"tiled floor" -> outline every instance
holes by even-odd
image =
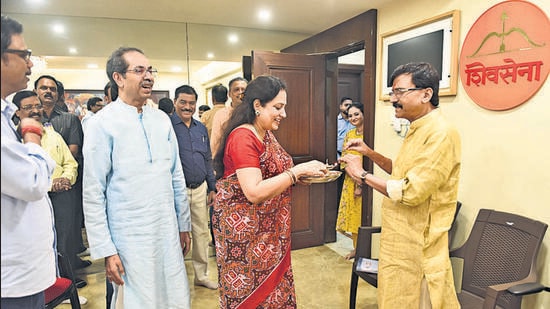
[[[295,279],[298,307],[302,309],[313,309],[322,308],[333,309],[348,308],[349,302],[349,295],[350,275],[352,262],[343,258],[353,248],[350,238],[338,234],[337,242],[320,246],[292,251],[292,263]],[[81,307],[84,309],[105,309],[105,277],[103,260],[95,260],[91,266],[76,274],[88,282],[87,286],[79,290],[79,295],[85,296],[89,302]],[[193,309],[213,309],[218,308],[218,291],[193,286],[193,270],[190,259],[190,253],[186,258],[186,265],[190,284]],[[358,290],[357,309],[376,309],[376,289],[360,280]],[[217,274],[215,258],[212,253],[209,265],[210,279],[217,281]],[[66,304],[57,307],[57,309],[70,309],[70,305]]]

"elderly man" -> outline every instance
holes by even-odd
[[[53,210],[47,193],[50,187],[52,174],[56,164],[41,146],[41,140],[43,129],[41,123],[31,118],[22,119],[17,130],[11,119],[18,107],[6,100],[7,96],[27,87],[33,64],[30,59],[31,53],[22,37],[23,28],[20,23],[2,14],[1,19],[1,128],[1,278],[2,278],[0,307],[4,309],[27,308],[35,309],[44,308],[45,300],[44,291],[56,281],[56,256],[54,244],[54,235]]]
[[[118,88],[118,98],[89,120],[84,148],[84,212],[92,259],[105,258],[106,276],[115,286],[112,300],[117,307],[132,308],[190,308],[190,294],[184,262],[184,256],[189,251],[191,222],[184,175],[179,157],[176,135],[164,112],[144,105],[151,96],[156,70],[151,67],[147,58],[140,49],[130,47],[121,47],[113,52],[107,63],[107,74],[112,84]]]
[[[347,163],[346,172],[359,181],[370,186],[386,196],[382,205],[382,232],[380,240],[378,295],[378,308],[399,308],[406,304],[410,308],[460,308],[456,295],[448,249],[448,233],[455,215],[460,169],[461,143],[459,133],[444,117],[439,108],[439,75],[432,65],[427,63],[411,63],[397,67],[391,76],[392,90],[390,97],[397,118],[405,118],[412,123],[395,162],[372,150],[360,139],[351,140],[344,148],[355,150],[368,157],[385,171],[392,174],[388,181],[362,170],[360,156],[344,155],[340,160]]]

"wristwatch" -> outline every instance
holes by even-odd
[[[370,173],[368,171],[364,171],[361,175],[360,177],[363,183],[366,183],[365,180],[366,180],[366,176]]]

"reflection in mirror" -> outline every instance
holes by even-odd
[[[51,74],[63,81],[68,89],[102,89],[107,80],[105,73],[105,63],[112,51],[121,46],[134,46],[143,50],[153,66],[159,69],[159,76],[154,87],[159,90],[172,90],[183,83],[188,83],[200,90],[219,82],[226,84],[233,76],[242,75],[241,65],[242,57],[251,54],[251,50],[260,50],[277,51],[304,39],[310,35],[290,32],[190,23],[124,19],[65,16],[34,14],[21,14],[4,12],[24,24],[24,35],[27,44],[33,51],[35,65],[31,82],[41,74]],[[52,28],[63,24],[65,31],[57,34]],[[203,100],[206,96],[199,96],[200,104],[210,103]],[[236,42],[229,42],[229,36],[236,38]],[[85,75],[87,83],[81,83]]]

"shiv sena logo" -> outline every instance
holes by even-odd
[[[481,107],[491,110],[506,110],[511,109],[522,104],[532,97],[544,83],[550,70],[550,21],[544,12],[534,4],[520,0],[513,0],[500,3],[492,7],[482,14],[470,29],[463,44],[460,57],[460,74],[462,85],[471,99]]]

